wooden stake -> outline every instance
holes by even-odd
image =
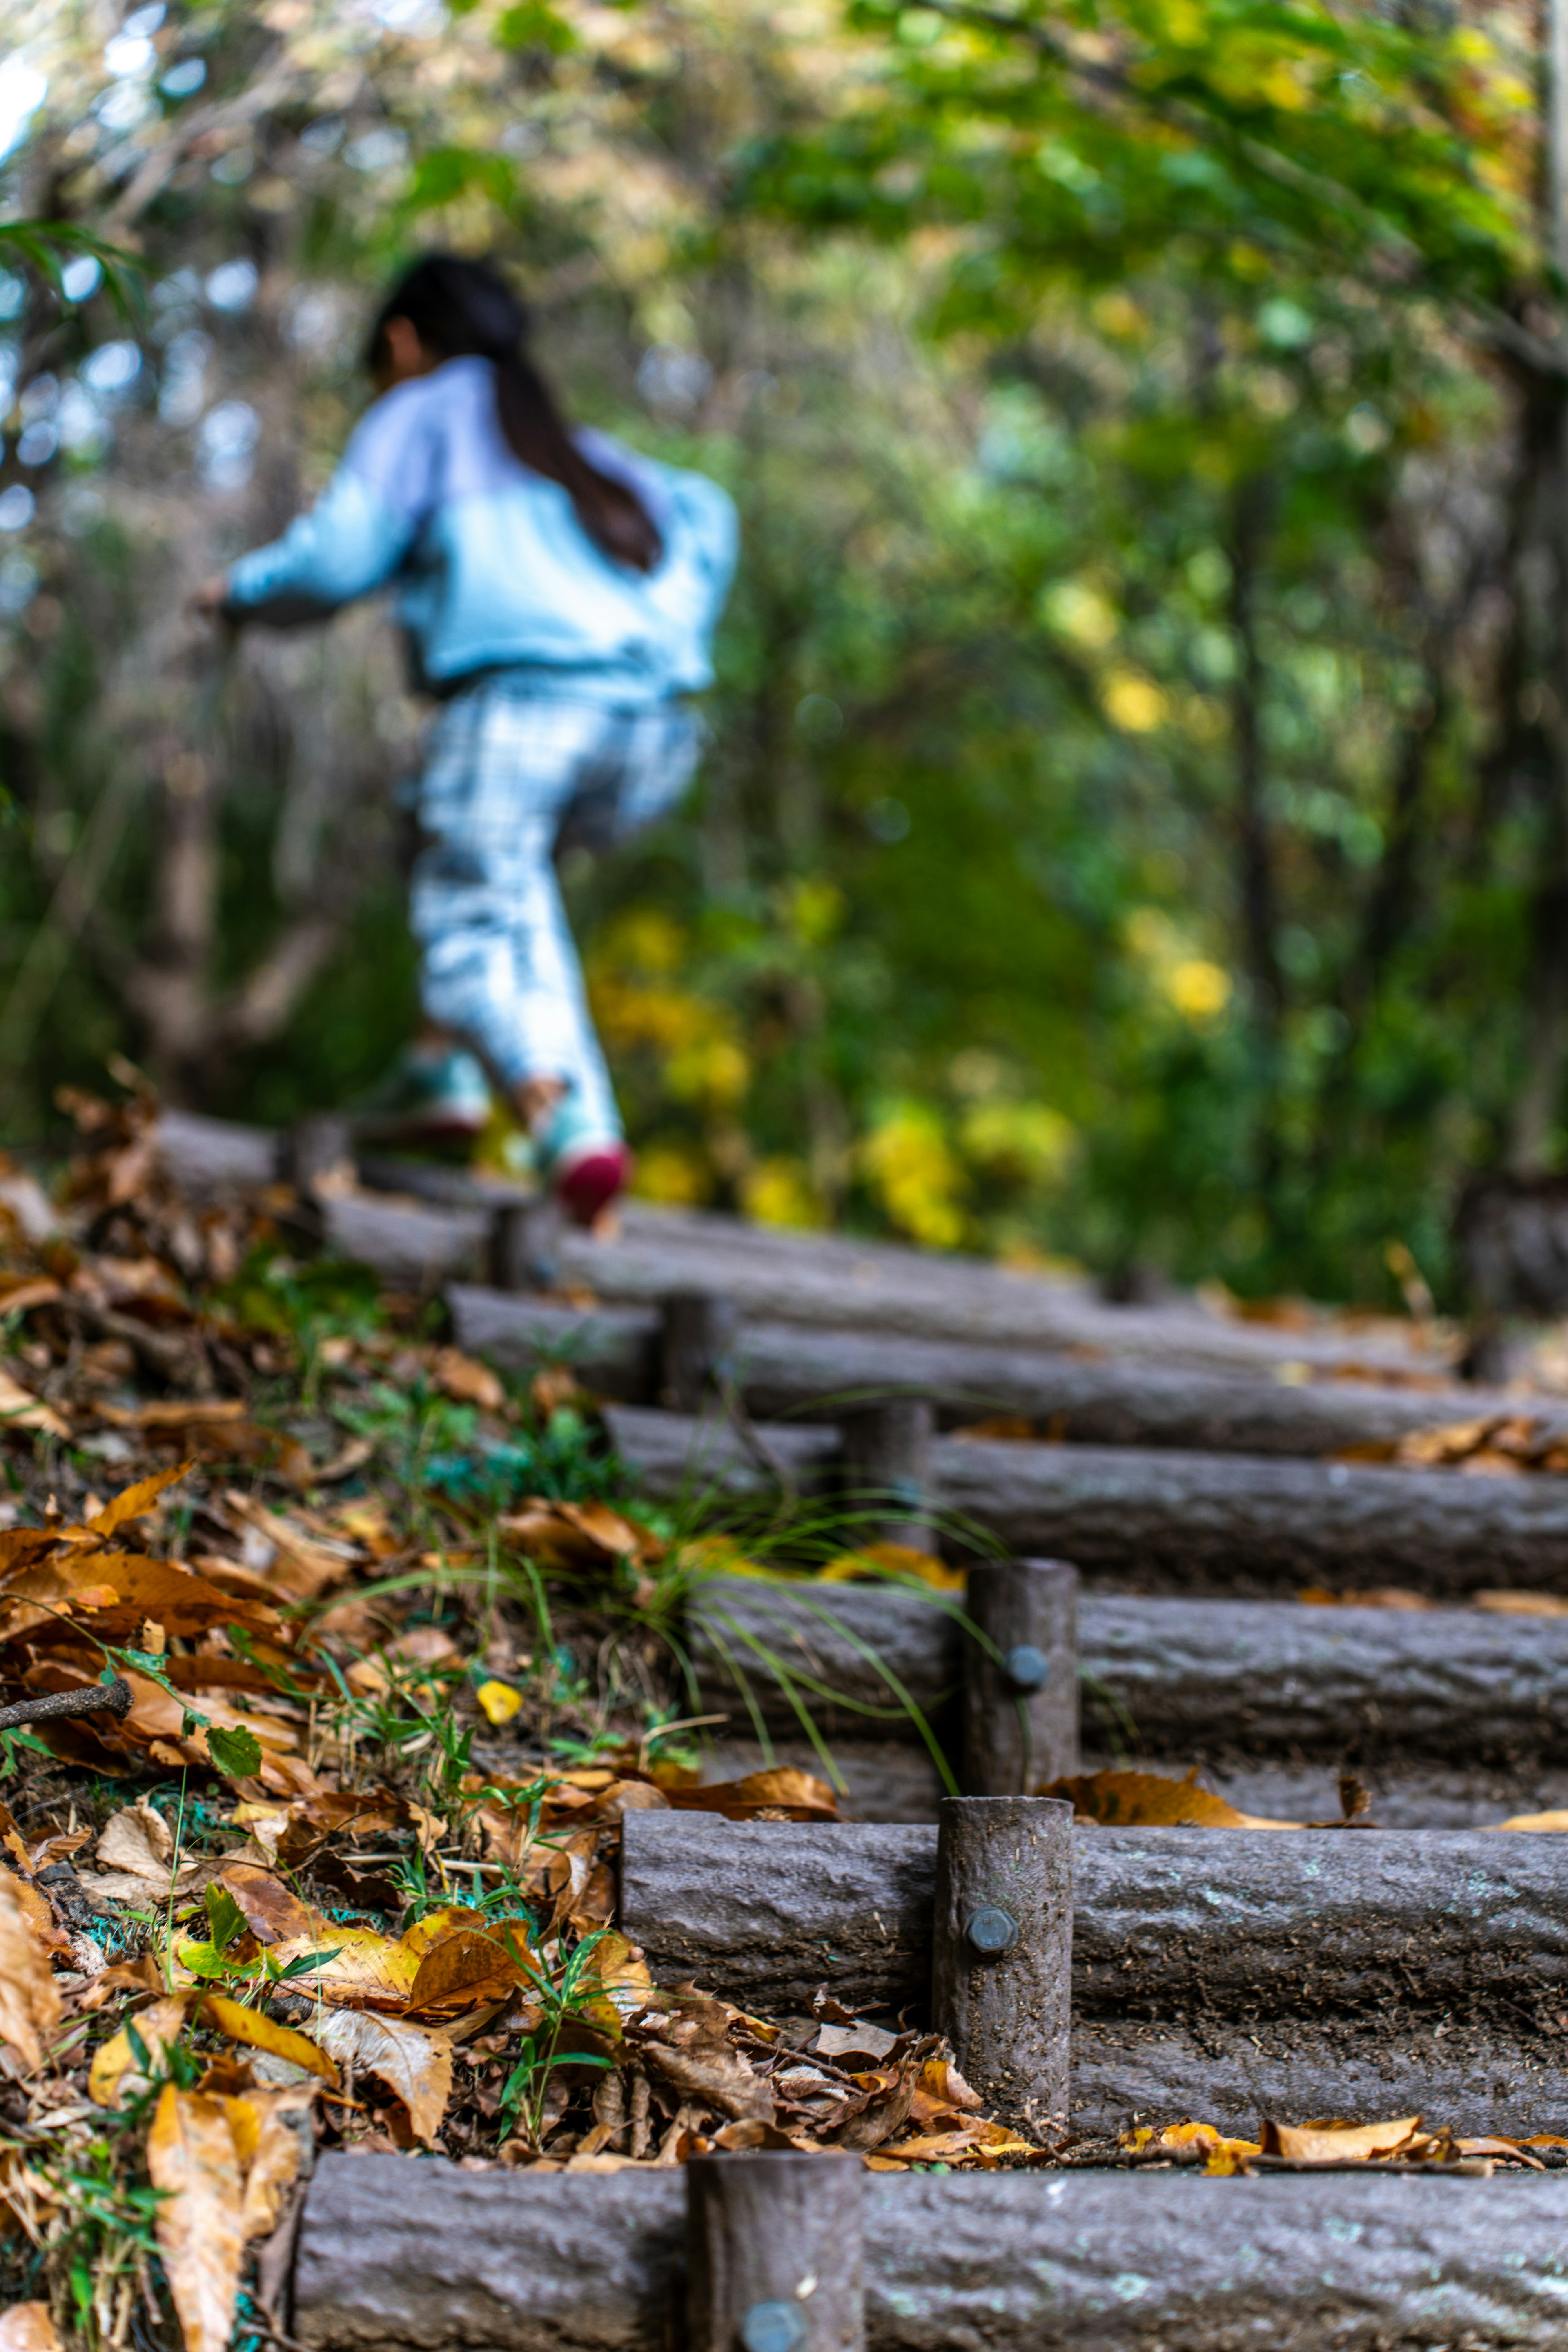
[[[353,1179],[353,1132],[349,1121],[335,1114],[316,1114],[299,1120],[289,1132],[283,1156],[286,1177],[301,1195],[311,1196],[323,1178],[342,1173]]]
[[[1078,1572],[1070,1564],[1054,1559],[973,1564],[969,1572],[965,1613],[1000,1655],[972,1636],[966,1643],[963,1727],[963,1785],[971,1796],[1025,1795],[1043,1782],[1079,1770],[1079,1697],[1077,1654]]]
[[[689,2352],[865,2352],[861,2164],[855,2158],[771,2150],[693,2157],[687,2164]]]
[[[879,1540],[929,1550],[932,1540],[929,1509],[930,1465],[934,1421],[932,1406],[923,1400],[900,1398],[847,1412],[842,1420],[844,1498],[854,1512],[872,1515],[858,1532],[860,1541]]]
[[[735,1338],[738,1318],[732,1303],[721,1296],[700,1290],[678,1290],[667,1294],[661,1303],[659,1402],[666,1410],[696,1414],[710,1398],[716,1375],[721,1372]]]
[[[501,1202],[490,1213],[487,1240],[487,1276],[492,1287],[505,1291],[527,1291],[548,1287],[554,1278],[562,1221],[559,1206],[552,1196],[545,1194],[532,1198]]]
[[[933,2018],[953,2045],[959,2069],[990,2110],[1037,2137],[1065,2122],[1068,2105],[1072,1952],[1072,1807],[1061,1801],[1022,1797],[964,1797],[942,1801],[939,1819],[932,1961]]]

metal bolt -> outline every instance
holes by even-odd
[[[998,1957],[1011,1948],[1018,1935],[1017,1922],[1012,1914],[1001,1906],[983,1906],[970,1915],[964,1928],[966,1940],[976,1954],[986,1958]]]
[[[780,2300],[765,2300],[752,2305],[743,2315],[740,2326],[740,2338],[745,2352],[800,2352],[808,2342],[809,2326],[799,2305]]]
[[[1050,1663],[1047,1654],[1035,1644],[1022,1643],[1012,1648],[1004,1655],[1003,1665],[1006,1680],[1020,1692],[1032,1692],[1042,1688],[1049,1679]]]

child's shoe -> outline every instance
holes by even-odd
[[[636,1162],[623,1139],[595,1131],[570,1095],[556,1105],[532,1139],[534,1159],[541,1177],[576,1226],[592,1229],[630,1181]]]
[[[458,1047],[429,1048],[415,1045],[405,1047],[392,1069],[353,1114],[355,1131],[363,1139],[387,1144],[452,1148],[470,1146],[485,1129],[491,1110],[490,1090],[480,1065],[473,1055]]]

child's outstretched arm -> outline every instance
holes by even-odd
[[[297,519],[280,539],[239,559],[219,583],[211,583],[199,595],[198,604],[233,622],[258,620],[279,626],[321,618],[384,584],[398,570],[415,534],[414,520],[389,504],[361,474],[345,467],[338,472],[313,509]]]

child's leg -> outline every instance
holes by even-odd
[[[579,1120],[597,1134],[616,1139],[621,1129],[605,1064],[587,1013],[581,971],[557,889],[551,856],[561,814],[585,763],[592,763],[609,716],[588,706],[557,702],[497,681],[467,693],[440,717],[421,790],[420,811],[427,843],[416,869],[410,917],[423,951],[422,996],[426,1016],[468,1037],[514,1100],[539,1081],[557,1081]]]

